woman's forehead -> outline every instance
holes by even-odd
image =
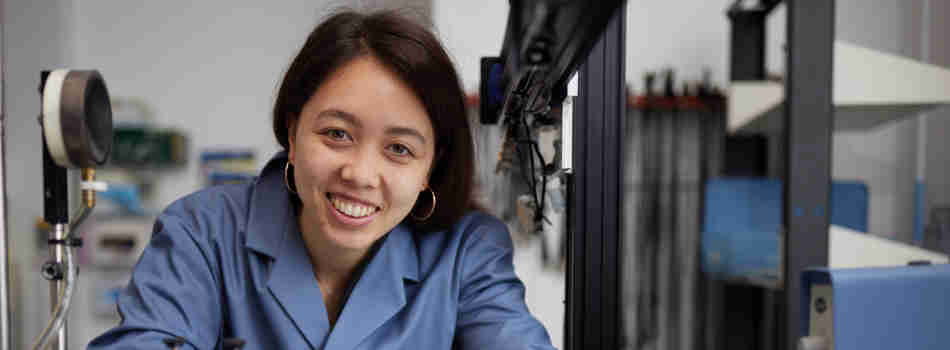
[[[416,128],[425,135],[434,132],[425,106],[412,89],[394,73],[370,55],[363,58],[358,58],[344,65],[330,76],[328,80],[318,88],[304,107],[303,115],[310,118],[329,117],[351,122],[356,121],[365,126]]]

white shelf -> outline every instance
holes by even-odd
[[[908,266],[911,262],[920,261],[926,261],[932,264],[945,264],[950,263],[950,257],[943,253],[929,250],[869,233],[856,231],[846,227],[835,225],[829,225],[828,238],[828,267],[834,269]],[[750,285],[779,290],[783,289],[782,276],[784,269],[780,262],[775,270],[764,270],[757,274],[752,274],[745,276],[731,276],[725,279],[727,282],[745,285]],[[781,262],[781,236],[779,236],[778,254]]]
[[[865,48],[836,40],[834,47],[833,72],[833,97],[835,121],[834,130],[866,130],[886,122],[895,120],[943,105],[950,104],[950,70],[904,57]],[[745,131],[756,132],[780,129],[783,112],[784,83],[771,81],[733,81],[729,88],[728,127],[730,132]]]
[[[875,267],[904,266],[913,261],[928,261],[933,264],[948,264],[948,256],[944,254],[871,234],[855,231],[845,227],[834,225],[829,225],[829,267],[834,268],[852,268]]]

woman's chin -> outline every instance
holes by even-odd
[[[348,250],[357,250],[359,251],[368,249],[383,234],[376,234],[368,232],[363,232],[363,230],[352,231],[350,230],[342,230],[335,228],[331,228],[325,231],[329,242],[338,248]]]

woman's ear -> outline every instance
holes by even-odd
[[[288,118],[287,138],[288,140],[288,158],[292,165],[294,162],[295,156],[296,122],[293,118]]]

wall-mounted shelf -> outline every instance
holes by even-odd
[[[862,47],[837,40],[834,45],[833,76],[834,131],[855,130],[866,130],[876,126],[950,103],[950,70],[904,57]],[[729,132],[762,132],[781,130],[785,93],[784,82],[770,81],[732,81],[729,90],[728,125]]]

